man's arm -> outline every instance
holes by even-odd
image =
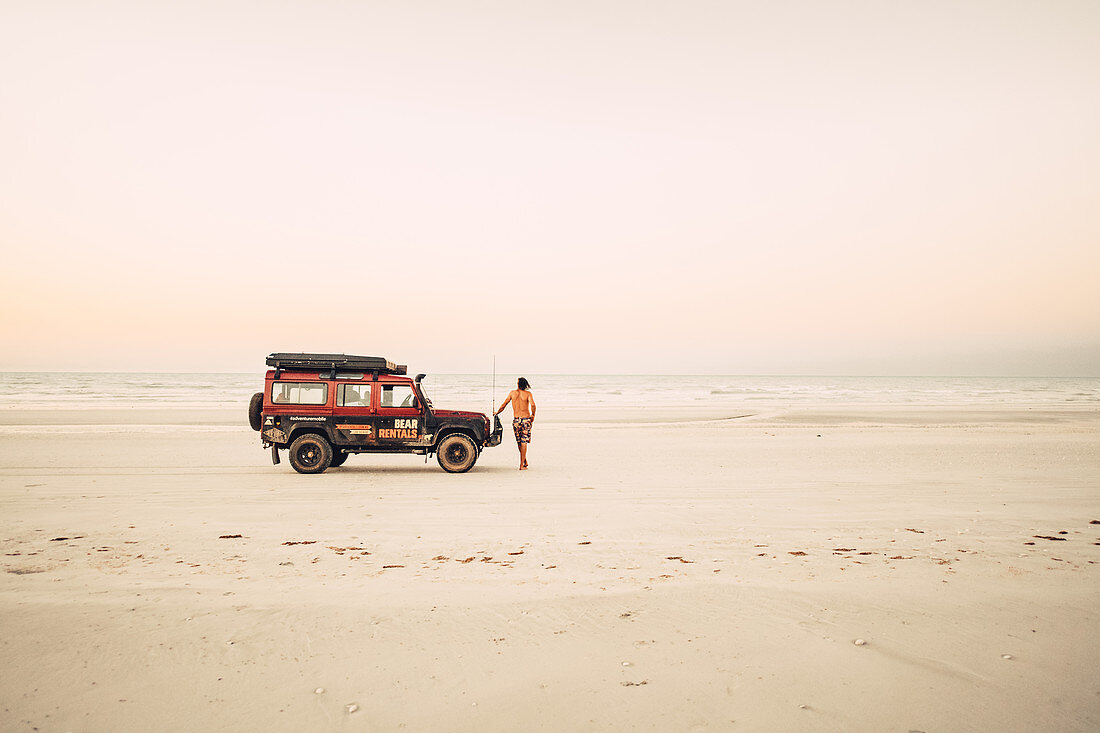
[[[536,404],[532,393],[530,395],[529,399],[530,405],[531,419],[533,420],[535,418],[536,410]]]
[[[503,402],[502,402],[500,406],[493,414],[497,415],[502,412],[511,400],[513,392],[510,392]]]

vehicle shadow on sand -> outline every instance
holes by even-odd
[[[380,474],[403,475],[423,475],[434,473],[443,476],[463,474],[448,474],[437,466],[433,465],[406,466],[383,466],[373,465],[353,466],[346,465],[327,469],[325,473],[338,474]],[[484,474],[494,474],[513,473],[517,472],[516,467],[484,466],[475,466],[466,473],[471,475]]]

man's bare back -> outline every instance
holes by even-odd
[[[521,390],[517,389],[511,391],[505,401],[501,406],[501,410],[510,401],[515,417],[520,418],[527,417],[534,418],[536,407],[532,393],[528,390]]]

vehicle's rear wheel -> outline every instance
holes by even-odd
[[[288,452],[291,465],[297,472],[305,474],[314,474],[323,472],[331,465],[333,457],[333,451],[329,443],[324,437],[314,434],[307,434],[299,437],[292,442]]]
[[[465,435],[459,434],[452,434],[443,438],[437,446],[437,461],[443,470],[453,473],[465,472],[472,468],[478,456],[477,449],[473,441]]]
[[[346,451],[334,448],[332,459],[330,463],[330,467],[337,467],[343,465],[346,461],[349,455]]]
[[[251,398],[248,410],[248,419],[251,428],[256,431],[260,431],[262,426],[263,393],[255,393]]]

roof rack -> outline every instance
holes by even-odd
[[[407,365],[399,365],[380,357],[363,356],[343,354],[305,353],[271,353],[266,360],[266,364],[278,370],[335,370],[358,370],[398,375],[406,375]]]

